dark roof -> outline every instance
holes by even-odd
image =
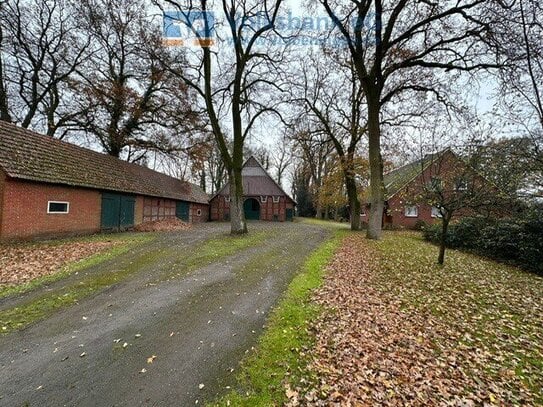
[[[209,196],[197,186],[166,175],[136,164],[129,163],[116,158],[64,142],[0,121],[0,167],[9,177],[17,179],[111,191],[179,200],[198,203],[208,203]]]
[[[293,202],[295,202],[281,187],[271,176],[258,161],[255,157],[251,156],[245,163],[243,166],[242,179],[243,177],[243,190],[245,196],[285,196]],[[226,196],[230,194],[230,185],[228,182],[215,196],[221,195]]]
[[[441,152],[427,155],[423,158],[398,168],[389,172],[384,175],[385,197],[386,200],[390,199],[421,174],[433,163],[445,154],[445,152],[452,151],[448,149]]]

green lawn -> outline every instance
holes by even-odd
[[[400,299],[404,307],[413,309],[420,313],[429,314],[446,324],[455,334],[450,338],[464,356],[463,362],[467,370],[484,372],[505,387],[514,394],[519,391],[513,383],[508,383],[508,377],[515,376],[521,380],[539,403],[543,403],[543,279],[530,273],[470,254],[449,250],[444,268],[436,266],[437,248],[423,241],[419,235],[414,233],[387,233],[383,241],[370,243],[379,253],[379,273],[376,273],[375,282],[384,294]]]

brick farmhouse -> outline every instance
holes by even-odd
[[[0,121],[0,240],[6,240],[124,230],[145,222],[177,217],[188,222],[204,222],[209,220],[208,195],[197,186],[138,165],[127,162],[23,129]]]
[[[384,175],[385,195],[385,207],[383,215],[383,227],[412,229],[416,228],[423,222],[427,224],[433,224],[440,221],[439,209],[421,201],[415,198],[423,189],[424,185],[430,182],[444,178],[449,179],[454,179],[458,182],[460,187],[462,174],[472,170],[468,168],[466,163],[451,150],[447,149],[439,153],[426,155],[423,159],[415,161],[394,170]],[[366,222],[370,207],[366,207],[361,216],[362,221]],[[487,182],[483,178],[479,177],[481,182]],[[462,211],[456,216],[463,216]]]
[[[254,157],[250,157],[243,166],[242,174],[244,195],[244,204],[245,216],[247,220],[275,221],[281,222],[292,221],[294,216],[294,210],[296,203],[269,174],[259,162]],[[210,201],[210,217],[212,221],[227,221],[230,217],[230,185],[228,182]]]

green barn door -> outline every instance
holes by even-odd
[[[104,193],[102,197],[101,225],[102,229],[111,230],[116,230],[119,228],[120,208],[120,199],[119,195],[112,194],[108,194]]]
[[[190,204],[187,202],[177,202],[176,207],[176,217],[185,222],[189,222],[189,218]]]
[[[286,211],[286,220],[289,221],[293,221],[294,217],[294,210],[289,208],[287,208]]]
[[[121,230],[130,228],[134,226],[135,202],[135,198],[130,196],[120,196],[120,217],[119,224]]]
[[[246,220],[260,220],[260,206],[259,202],[255,199],[251,198],[252,199],[247,199],[244,203],[244,208],[245,216]]]
[[[102,229],[107,230],[114,230],[116,231],[130,228],[134,226],[135,198],[132,196],[127,196],[118,194],[102,193],[101,225]]]

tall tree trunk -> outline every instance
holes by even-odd
[[[315,214],[316,219],[323,219],[323,211],[322,206],[319,199],[317,197],[317,201],[316,216]]]
[[[4,82],[4,68],[2,54],[1,54],[3,35],[2,29],[0,26],[0,120],[8,122],[12,122],[12,119],[9,113],[7,91]]]
[[[231,234],[236,235],[240,235],[248,233],[247,224],[245,219],[244,208],[243,189],[242,170],[241,166],[238,168],[233,168],[230,175],[230,195],[231,199],[230,206],[231,230]]]
[[[447,217],[443,217],[442,222],[442,229],[440,241],[440,247],[438,260],[438,264],[440,265],[444,265],[446,249],[447,236],[450,219]]]
[[[355,180],[352,175],[346,175],[346,183],[347,193],[349,201],[350,211],[350,216],[351,230],[356,231],[360,230],[360,219],[361,205],[358,196],[358,192]]]
[[[370,210],[367,237],[374,240],[379,240],[382,235],[382,223],[384,207],[384,191],[383,168],[383,162],[381,152],[380,112],[380,103],[379,96],[367,96],[368,110],[368,126],[369,148],[370,180]]]

